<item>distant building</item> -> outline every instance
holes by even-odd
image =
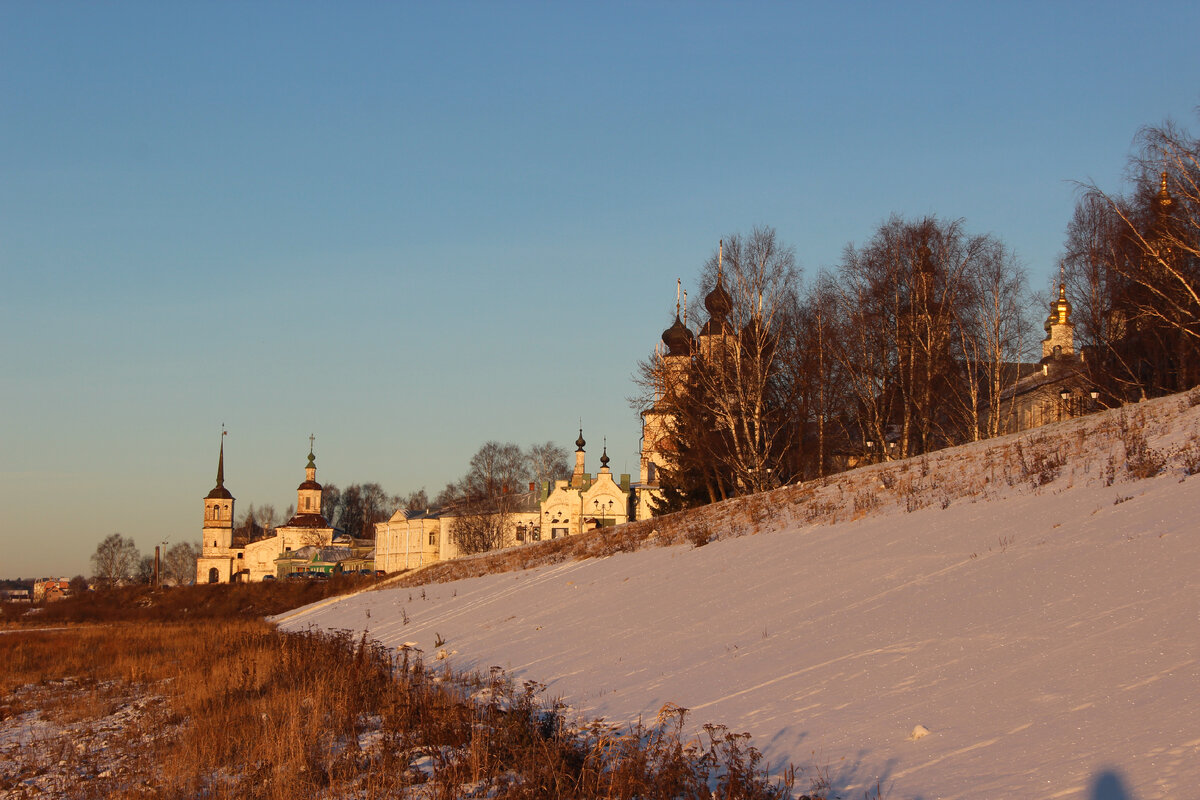
[[[602,453],[600,470],[594,477],[585,471],[586,443],[580,430],[576,443],[576,462],[570,479],[559,480],[541,486],[531,483],[529,491],[513,497],[504,513],[500,547],[509,547],[574,535],[600,527],[609,527],[629,521],[634,497],[629,475],[621,475],[619,481],[613,477],[605,447]],[[415,511],[399,510],[387,521],[375,524],[375,567],[389,573],[459,557],[461,552],[452,535],[455,520],[493,512],[465,503],[438,510]]]
[[[222,438],[216,485],[205,498],[202,551],[197,561],[197,583],[219,583],[263,580],[266,576],[281,577],[280,569],[287,567],[287,560],[279,561],[288,553],[304,547],[331,547],[335,532],[321,513],[321,485],[316,482],[316,467],[311,440],[305,479],[298,487],[296,513],[288,522],[274,530],[274,535],[253,541],[234,539],[234,497],[223,484],[223,442]]]
[[[30,603],[32,598],[30,589],[26,588],[8,588],[0,590],[0,597],[5,602],[22,603],[26,604]]]
[[[1065,285],[1060,284],[1058,297],[1051,305],[1051,312],[1045,323],[1046,338],[1042,342],[1042,359],[1035,365],[1026,365],[1017,381],[1001,394],[1007,413],[1003,428],[1007,434],[1075,417],[1094,409],[1093,388],[1086,374],[1084,358],[1074,347],[1074,326],[1070,319],[1071,305],[1066,299]]]
[[[35,580],[32,591],[32,599],[34,603],[59,601],[70,594],[70,581],[66,578]]]
[[[281,578],[291,574],[323,574],[327,575],[358,572],[364,570],[374,571],[374,551],[369,542],[364,546],[356,539],[352,546],[338,545],[328,547],[307,546],[286,552],[276,558],[277,572]]]

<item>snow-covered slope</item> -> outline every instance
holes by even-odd
[[[1118,411],[939,454],[918,464],[870,467],[837,489],[845,522],[813,525],[795,508],[775,508],[769,533],[720,539],[702,547],[672,546],[428,586],[372,592],[286,616],[281,626],[363,630],[391,645],[417,641],[432,662],[439,636],[455,669],[505,667],[517,680],[536,679],[582,715],[620,722],[652,717],[668,701],[689,708],[692,723],[716,722],[750,734],[771,763],[827,769],[834,795],[859,798],[878,785],[891,798],[1183,798],[1200,796],[1200,481],[1183,466],[1196,458],[1200,407],[1176,396],[1138,406],[1122,443]],[[1158,477],[1135,481],[1123,466],[1129,429],[1144,431],[1151,447],[1177,454]],[[1041,439],[1042,454],[1068,453],[1066,464],[1038,475],[1030,439]],[[924,475],[920,500],[891,501],[905,475]]]

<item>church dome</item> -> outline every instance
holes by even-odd
[[[724,288],[719,274],[716,285],[705,298],[704,303],[706,309],[714,320],[719,320],[723,322],[733,308],[732,298]]]
[[[662,341],[667,347],[670,355],[675,356],[686,355],[690,353],[693,341],[693,335],[681,321],[678,313],[672,326],[665,330],[662,335]]]
[[[1065,295],[1065,284],[1060,284],[1058,298],[1052,306],[1051,318],[1058,324],[1069,324],[1071,306]]]
[[[719,264],[715,287],[705,296],[704,305],[711,318],[701,327],[700,336],[716,336],[735,335],[736,331],[726,318],[732,310],[733,304],[732,298],[723,286],[722,272]]]

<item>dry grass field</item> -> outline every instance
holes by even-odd
[[[164,588],[154,588],[144,585],[92,592],[47,604],[31,615],[29,605],[2,604],[4,624],[43,627],[58,624],[134,621],[188,621],[241,618],[254,619],[272,615],[329,597],[372,587],[377,583],[376,578],[353,575],[340,575],[325,581],[281,581],[247,584],[221,584]]]
[[[599,723],[573,728],[553,704],[544,702],[536,685],[516,686],[496,668],[489,676],[457,675],[426,669],[418,652],[393,653],[349,635],[283,634],[259,619],[224,619],[184,622],[141,621],[75,625],[53,629],[9,629],[0,640],[0,798],[116,798],[457,798],[461,797],[564,798],[712,798],[791,798],[792,770],[781,784],[769,784],[758,755],[743,735],[709,726],[705,741],[683,741],[679,734],[686,710],[666,708],[655,725],[621,732]]]

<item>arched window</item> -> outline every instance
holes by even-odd
[[[209,583],[215,583],[219,582],[219,570],[215,567],[209,569],[208,580]]]

